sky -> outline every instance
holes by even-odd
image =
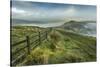
[[[20,20],[23,21],[30,21],[26,23],[32,23],[33,25],[42,26],[47,26],[45,27],[51,26],[55,26],[60,25],[71,20],[84,21],[96,21],[96,6],[88,5],[79,5],[69,4],[65,4],[49,3],[34,2],[32,1],[18,1],[12,0],[11,3],[12,1],[11,10],[12,14],[11,19],[15,20],[15,21],[12,22],[15,23],[21,23],[16,21],[17,20],[20,21]]]

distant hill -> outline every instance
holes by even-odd
[[[41,24],[41,21],[31,21],[18,19],[11,19],[12,25],[16,26],[17,25],[30,24]],[[42,22],[45,23],[47,22]]]
[[[91,36],[96,36],[96,21],[81,21],[83,22],[77,21],[72,20],[70,21],[65,23],[61,26],[58,28],[62,28],[76,33],[83,34]]]

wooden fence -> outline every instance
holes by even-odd
[[[12,50],[11,62],[11,66],[15,66],[20,63],[24,61],[23,60],[31,53],[31,49],[32,50],[38,46],[39,45],[41,45],[41,42],[46,39],[47,39],[48,33],[52,30],[50,29],[47,30],[42,32],[38,32],[38,34],[34,36],[30,37],[31,36],[26,36],[26,39],[23,40],[11,45],[12,49],[13,49],[15,50]],[[17,47],[18,45],[18,49]],[[15,47],[16,49],[14,49]]]

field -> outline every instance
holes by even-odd
[[[40,40],[40,42],[33,50],[32,48],[29,54],[25,54],[25,57],[21,58],[16,63],[12,63],[12,65],[17,65],[15,66],[22,65],[32,65],[49,64],[53,64],[64,63],[68,63],[85,62],[96,61],[96,37],[88,36],[84,36],[76,33],[70,32],[66,30],[57,28],[50,28],[52,29],[48,32],[47,36],[46,35],[43,35],[43,37],[42,36],[41,34],[40,37],[41,38],[45,37],[45,36],[47,37],[42,40],[43,39],[40,39],[38,40],[37,44],[39,41]],[[49,28],[40,28],[32,26],[13,26],[11,29],[11,45],[12,49],[11,50],[12,55],[11,57],[13,62],[14,59],[20,57],[18,56],[24,54],[22,53],[27,53],[27,48],[26,48],[23,50],[18,52],[21,52],[16,55],[13,54],[13,52],[19,50],[17,49],[21,48],[27,44],[25,43],[24,43],[18,46],[18,45],[14,47],[13,48],[13,44],[14,44],[20,41],[25,39],[27,37],[25,36],[33,37],[35,38],[31,39],[31,42],[35,40],[36,39],[38,38],[36,37],[34,37],[40,33],[38,32],[45,34],[45,32],[43,32],[49,30]],[[35,45],[34,43],[33,45]],[[17,63],[18,62],[20,63]]]

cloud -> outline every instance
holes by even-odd
[[[35,21],[40,21],[38,20],[45,21],[43,20],[48,21],[58,21],[56,20],[61,21],[65,21],[66,16],[67,17],[74,16],[74,15],[76,11],[74,7],[75,6],[70,6],[67,8],[68,7],[64,8],[63,7],[61,8],[57,7],[59,8],[53,8],[55,7],[51,8],[49,7],[53,5],[51,5],[47,6],[47,3],[44,7],[40,6],[44,4],[40,4],[31,2],[27,2],[21,1],[22,2],[17,1],[13,1],[12,4],[12,18],[17,19],[29,20],[32,21],[32,20]],[[48,9],[45,9],[46,8]]]
[[[12,13],[15,14],[25,14],[26,12],[27,11],[15,8],[12,8]]]
[[[69,16],[74,16],[77,12],[77,10],[73,7],[75,6],[73,6],[69,7],[66,11],[66,14]]]
[[[29,2],[23,1],[17,1],[13,0],[12,3],[12,8],[11,6],[12,10],[12,19],[16,19],[30,21],[38,21],[40,22],[41,20],[41,23],[46,22],[48,23],[46,24],[50,23],[54,23],[54,22],[56,23],[61,22],[61,24],[64,22],[68,21],[72,19],[81,20],[88,20],[88,19],[90,20],[95,18],[96,14],[95,14],[96,12],[93,6],[93,9],[92,6],[81,6],[79,5],[75,6],[77,5],[73,5],[65,4],[67,5],[63,4],[53,4],[47,3],[49,4],[45,3],[41,3],[33,2],[27,1]]]

